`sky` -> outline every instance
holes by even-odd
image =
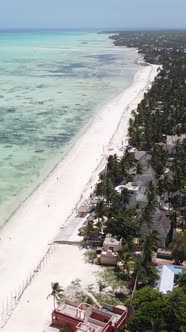
[[[9,29],[14,28],[18,29],[33,28],[68,28],[95,28],[99,29],[104,28],[122,28],[126,29],[137,28],[186,28],[186,0],[1,0],[0,13],[0,29]]]

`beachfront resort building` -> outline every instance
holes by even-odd
[[[102,250],[100,254],[97,255],[97,263],[101,265],[114,266],[116,266],[118,261],[118,254],[112,251],[113,250],[108,250],[106,251]]]
[[[107,251],[108,250],[112,250],[110,251],[116,252],[120,250],[122,250],[122,239],[118,240],[117,239],[113,237],[108,234],[107,234],[105,239],[103,243],[103,250]]]
[[[138,182],[140,183],[129,182],[125,184],[115,187],[115,189],[120,195],[124,189],[127,189],[129,191],[130,195],[129,207],[135,206],[137,203],[146,204],[147,201],[145,191],[146,191],[146,187],[144,186],[143,185],[141,181]]]
[[[68,300],[66,300],[56,308],[52,313],[52,325],[60,328],[64,327],[68,327],[71,332],[117,332],[120,328],[124,326],[127,318],[128,313],[128,309],[123,306],[113,306],[104,304],[100,310],[93,308],[90,304],[84,303],[79,304]]]
[[[102,265],[115,266],[117,265],[118,259],[118,253],[116,253],[120,250],[122,250],[122,239],[118,240],[110,235],[108,233],[103,243],[103,248],[102,248],[100,253],[97,256],[97,263]]]

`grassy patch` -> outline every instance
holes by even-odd
[[[86,250],[84,254],[86,264],[87,263],[93,263],[93,259],[95,258],[96,253],[95,249],[90,249]]]

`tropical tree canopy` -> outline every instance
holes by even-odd
[[[133,219],[135,219],[126,212],[122,211],[118,211],[107,223],[106,231],[111,234],[114,235],[118,236],[118,237],[126,239],[131,236],[135,236],[138,226]]]
[[[134,297],[132,303],[135,313],[129,322],[128,327],[131,332],[136,332],[153,331],[158,332],[162,331],[175,332],[182,332],[186,322],[186,295],[184,295],[181,288],[176,289],[172,292],[165,295],[154,289],[148,286],[147,286],[135,292]]]
[[[175,264],[179,265],[180,263],[181,265],[186,258],[186,230],[185,232],[177,234],[173,242],[172,242],[170,246],[172,250],[172,253]]]
[[[129,330],[132,332],[143,332],[144,330],[151,329],[151,321],[154,320],[154,321],[158,320],[162,318],[163,320],[163,315],[162,311],[164,308],[166,302],[164,297],[162,293],[160,293],[157,291],[152,289],[151,287],[147,286],[135,292],[134,297],[132,302],[132,306],[134,307],[135,312],[134,316],[130,322],[129,325]]]

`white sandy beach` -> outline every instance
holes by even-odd
[[[89,285],[95,284],[98,279],[96,272],[100,270],[100,266],[90,264],[85,262],[85,260],[83,252],[85,251],[75,246],[65,245],[58,245],[47,264],[43,267],[41,271],[32,282],[31,286],[27,288],[20,302],[13,312],[11,317],[7,324],[3,329],[3,331],[12,331],[12,329],[17,332],[23,331],[30,332],[44,332],[59,331],[49,326],[51,323],[51,313],[53,309],[53,301],[52,297],[48,299],[46,298],[51,291],[51,281],[58,282],[65,287],[69,286],[72,280],[78,279],[82,280],[81,284],[84,290]]]
[[[49,246],[66,220],[70,216],[80,200],[88,198],[98,178],[99,173],[103,167],[106,160],[104,154],[109,154],[106,147],[111,141],[115,152],[119,151],[122,142],[126,142],[128,123],[131,113],[140,101],[156,75],[158,66],[142,66],[137,73],[133,85],[126,90],[99,111],[88,129],[79,139],[65,158],[57,166],[48,177],[19,208],[1,232],[0,249],[0,313],[8,298],[16,293],[19,287],[36,268],[39,262],[46,252]],[[64,247],[64,251],[60,249],[56,264],[52,260],[48,263],[50,272],[42,271],[25,292],[12,316],[5,327],[5,331],[27,331],[43,332],[44,328],[50,308],[46,304],[46,296],[52,281],[58,281],[65,286],[76,277],[88,281],[92,272],[85,271],[85,266],[76,262],[82,260],[78,249],[74,247]],[[29,303],[26,304],[25,295],[28,291]],[[26,306],[30,313],[25,314]],[[41,315],[35,316],[38,312],[40,308]],[[61,280],[58,279],[64,270]],[[71,268],[67,268],[65,264]]]

